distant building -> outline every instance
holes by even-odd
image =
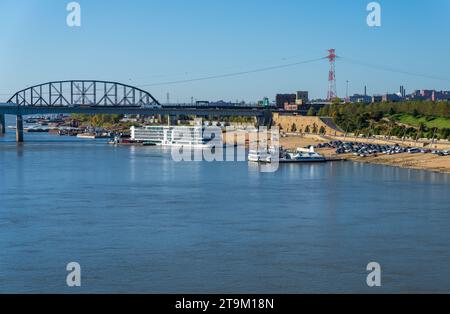
[[[409,100],[432,100],[433,90],[416,90],[406,98]]]
[[[400,86],[400,94],[403,99],[406,97],[406,91],[404,87],[405,86]]]
[[[277,94],[276,97],[276,107],[281,109],[284,108],[285,103],[291,104],[296,102],[297,96],[296,94]]]
[[[432,101],[449,101],[450,99],[450,91],[433,91],[432,96]]]
[[[394,94],[375,95],[371,97],[371,103],[388,102],[398,102],[407,100],[408,101],[450,101],[450,91],[441,91],[422,89],[424,90],[416,90],[407,96],[404,86],[400,86],[399,92]],[[362,95],[355,95],[350,98],[351,102],[362,102]]]
[[[349,97],[350,102],[353,103],[370,103],[372,101],[372,97],[366,95],[354,94],[354,95]]]
[[[285,111],[298,111],[299,109],[299,105],[295,104],[293,104],[285,103],[284,108]]]
[[[398,102],[402,100],[402,97],[396,94],[386,94],[382,96],[382,102]]]
[[[420,93],[420,95],[426,99],[431,99],[432,95],[434,91],[432,90],[421,90]]]
[[[268,107],[270,106],[270,102],[269,98],[265,97],[262,101],[259,102],[260,105],[264,107]]]
[[[448,91],[423,90],[415,90],[414,92],[409,95],[405,96],[407,100],[428,100],[433,101],[450,100],[450,92]]]
[[[295,103],[298,105],[304,105],[308,103],[309,101],[309,95],[308,91],[297,91],[296,94],[296,99]]]
[[[373,103],[377,103],[382,102],[383,98],[383,96],[379,95],[374,95],[370,98],[372,98],[371,102]]]

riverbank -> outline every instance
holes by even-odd
[[[444,173],[450,173],[450,156],[440,156],[432,154],[416,154],[402,153],[404,154],[390,155],[383,154],[381,155],[364,157],[356,156],[352,154],[341,154],[339,157],[358,162],[379,164],[404,168],[423,170]],[[281,146],[288,149],[295,149],[298,147],[302,147],[329,142],[335,138],[324,137],[315,135],[306,135],[302,136],[298,135],[289,135],[280,139]],[[335,149],[331,148],[325,148],[323,149],[317,149],[318,152],[329,158],[337,157]],[[364,143],[374,143],[374,139],[362,139],[360,138],[356,141]],[[381,144],[392,144],[392,142],[379,140]]]
[[[412,169],[433,171],[434,172],[446,173],[450,173],[450,158],[447,156],[443,156],[443,157],[431,154],[414,154],[402,153],[404,154],[392,155],[384,155],[364,157],[359,157],[351,155],[349,156],[345,156],[347,159],[367,163],[373,163]]]

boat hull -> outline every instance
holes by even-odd
[[[324,163],[328,161],[324,158],[322,159],[310,159],[292,160],[281,159],[280,158],[279,163]]]

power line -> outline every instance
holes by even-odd
[[[384,71],[401,74],[406,75],[419,77],[437,80],[450,82],[450,78],[436,76],[434,75],[425,74],[421,73],[417,73],[389,67],[381,65],[372,64],[344,57],[339,57],[338,60],[352,64],[360,65],[363,66],[375,69],[380,71]]]
[[[323,58],[319,58],[291,63],[279,65],[268,67],[259,68],[251,70],[236,72],[228,73],[224,74],[207,76],[190,79],[170,81],[164,82],[155,83],[143,84],[136,85],[136,87],[149,87],[154,86],[173,85],[192,82],[203,81],[231,77],[244,75],[249,74],[269,71],[279,69],[297,66],[303,64],[311,63],[326,59],[326,57],[321,57]],[[1,94],[0,92],[0,96],[10,96],[13,94]],[[286,60],[294,58],[293,56],[288,58],[283,58]]]
[[[326,59],[324,57],[320,58],[308,60],[292,63],[274,66],[261,68],[245,71],[236,72],[224,74],[208,76],[195,78],[191,79],[172,81],[138,85],[137,87],[145,87],[156,86],[171,85],[187,83],[192,82],[202,81],[216,79],[231,77],[240,76],[248,74],[263,72],[279,69],[297,66],[303,64],[311,63]]]
[[[240,76],[250,74],[270,71],[280,69],[298,66],[304,64],[312,63],[326,59],[328,58],[326,57],[319,58],[284,64],[274,66],[258,68],[251,70],[227,73],[200,77],[190,79],[178,80],[137,85],[137,87],[146,87],[170,85],[174,85],[193,82],[204,81],[216,79]],[[372,68],[381,71],[385,71],[407,75],[426,78],[430,79],[450,82],[450,78],[440,77],[438,76],[420,73],[416,73],[399,69],[391,68],[386,66],[367,63],[349,58],[339,56],[335,59],[344,62]],[[8,94],[0,93],[0,96],[10,96],[13,94]],[[286,60],[291,58],[285,58]]]
[[[189,71],[184,71],[183,73],[173,74],[167,75],[169,74],[161,74],[153,75],[145,77],[139,77],[129,78],[130,82],[146,80],[159,79],[161,79],[173,77],[186,77],[196,74]],[[262,61],[257,64],[252,65],[252,67],[257,67],[260,63],[266,64],[271,63],[286,62],[293,59],[297,59],[301,56],[299,55],[291,55],[291,56],[274,59],[266,59]],[[241,65],[238,66],[236,65],[232,66],[229,66],[222,69],[222,71],[233,71],[242,70],[243,66]],[[245,66],[249,67],[249,63]]]

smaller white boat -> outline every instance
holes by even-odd
[[[326,158],[318,153],[314,151],[314,147],[311,146],[309,149],[305,148],[298,148],[296,152],[294,153],[289,153],[291,152],[286,153],[284,157],[280,159],[280,162],[290,163],[305,162],[326,162]]]
[[[266,151],[262,151],[250,150],[248,156],[248,161],[253,162],[257,162],[266,163],[270,162],[271,158],[271,154]]]
[[[295,152],[291,152],[283,150],[282,149],[278,152],[272,148],[268,151],[260,151],[250,150],[248,155],[248,159],[250,162],[267,163],[275,162],[284,163],[302,163],[323,162],[327,161],[325,157],[318,153],[314,151],[313,147],[308,148],[298,148]],[[274,156],[277,156],[278,153],[280,157],[274,160]]]

